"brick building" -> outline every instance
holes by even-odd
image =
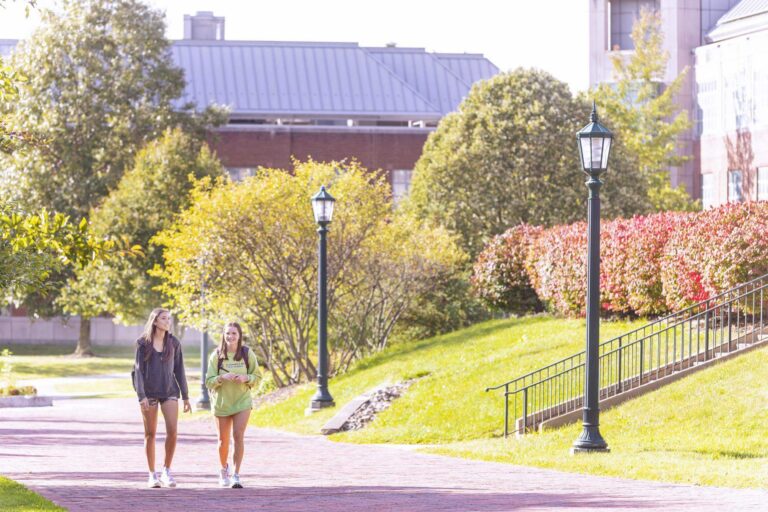
[[[704,207],[750,200],[768,200],[768,72],[768,0],[590,0],[590,84],[616,81],[612,74],[611,57],[617,55],[629,56],[634,50],[630,35],[633,23],[643,6],[658,10],[661,15],[665,49],[671,55],[664,76],[658,78],[661,84],[668,83],[687,68],[688,74],[682,91],[677,100],[681,109],[687,110],[693,123],[692,129],[681,137],[679,151],[690,158],[683,166],[671,169],[672,185],[684,185],[692,196],[701,199]]]
[[[185,70],[187,85],[182,101],[192,101],[201,106],[215,103],[230,108],[229,124],[216,130],[214,146],[223,163],[236,178],[250,174],[259,166],[290,168],[292,156],[299,159],[333,160],[356,158],[367,168],[388,170],[395,196],[402,196],[410,180],[410,174],[427,137],[444,115],[455,110],[474,82],[492,77],[500,70],[480,54],[451,54],[427,52],[421,48],[399,48],[393,45],[379,48],[362,47],[354,43],[231,41],[224,39],[224,19],[208,11],[185,17],[185,38],[172,44],[174,61]]]
[[[396,198],[402,197],[409,185],[412,171],[427,137],[444,115],[455,110],[475,82],[495,75],[499,69],[480,54],[427,53],[423,48],[399,48],[393,45],[380,48],[362,47],[354,43],[231,41],[224,38],[225,19],[207,11],[185,17],[184,39],[171,42],[172,58],[184,71],[187,84],[179,105],[191,102],[202,108],[214,103],[229,108],[229,122],[211,134],[211,142],[223,164],[236,180],[249,175],[258,167],[291,168],[291,158],[325,161],[355,158],[366,168],[386,170]],[[12,316],[0,316],[0,340],[21,342],[70,341],[77,338],[77,317],[65,325],[60,318],[34,322],[24,317],[24,311],[15,311]],[[96,344],[112,344],[134,341],[140,328],[112,326],[110,319],[95,319],[90,330]],[[16,40],[0,40],[0,55],[8,55],[16,45]]]

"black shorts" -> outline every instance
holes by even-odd
[[[148,396],[148,405],[151,406],[157,406],[158,404],[162,404],[169,400],[178,401],[178,397],[156,398],[149,398]]]

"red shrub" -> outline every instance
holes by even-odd
[[[601,298],[603,309],[624,314],[631,313],[641,316],[659,315],[668,311],[664,296],[661,275],[661,265],[665,246],[676,231],[693,214],[668,212],[646,216],[637,216],[630,219],[618,219],[606,224],[603,230],[601,249]]]
[[[526,265],[531,282],[540,300],[548,305],[552,311],[565,315],[583,315],[585,311],[586,279],[586,259],[587,237],[586,223],[580,222],[569,225],[553,227],[544,232],[533,244]]]
[[[525,260],[532,243],[543,232],[542,228],[521,224],[508,230],[504,233],[493,238],[479,255],[474,265],[471,282],[475,295],[490,308],[519,313],[534,310],[539,304],[537,296],[532,287],[525,269]]]
[[[720,293],[728,289],[768,273],[768,202],[751,203],[729,204],[697,214],[682,226],[666,246],[662,263],[662,278],[666,303],[670,309],[677,310]]]
[[[601,237],[601,308],[612,313],[651,316],[679,310],[768,273],[768,202],[726,205],[699,213],[665,213],[603,222]],[[490,304],[522,304],[521,293],[530,284],[538,296],[552,311],[566,315],[583,315],[585,311],[587,240],[587,223],[581,222],[566,226],[557,226],[542,232],[528,226],[515,228],[491,243],[476,264],[473,282],[479,295]],[[524,266],[528,277],[527,282],[521,269],[522,254],[526,254]]]

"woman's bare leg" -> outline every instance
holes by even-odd
[[[166,434],[164,467],[170,468],[173,458],[177,441],[177,431],[179,408],[179,404],[177,400],[167,400],[160,405],[165,422]]]
[[[158,406],[156,405],[141,410],[144,426],[144,441],[145,451],[149,472],[155,472],[155,443],[158,415]]]
[[[220,417],[215,415],[215,419],[218,435],[218,448],[221,466],[223,469],[227,466],[230,438],[230,433],[232,429],[232,416]]]
[[[244,452],[244,436],[251,410],[242,411],[232,416],[233,420],[234,453],[235,474],[239,474]]]

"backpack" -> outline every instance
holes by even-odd
[[[245,362],[247,372],[250,371],[249,362],[249,347],[243,344],[241,347],[242,358]],[[221,373],[222,366],[223,360],[220,353],[218,348],[216,349],[217,357],[217,373]]]

